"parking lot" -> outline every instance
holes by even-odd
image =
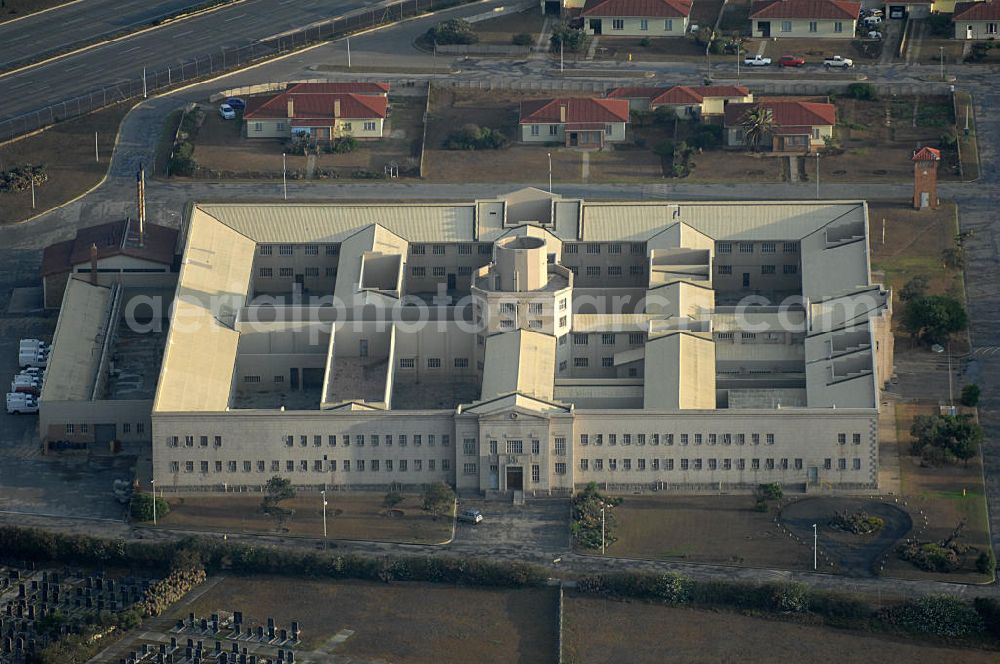
[[[523,505],[515,505],[505,502],[462,498],[459,502],[459,510],[476,509],[481,510],[484,520],[478,525],[462,522],[457,523],[454,542],[448,549],[459,550],[467,547],[481,554],[511,555],[527,557],[531,554],[547,557],[567,551],[570,545],[569,538],[570,501],[563,499],[535,499]]]

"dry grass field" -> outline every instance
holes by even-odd
[[[110,161],[120,123],[130,109],[131,104],[119,104],[85,116],[57,124],[43,132],[0,146],[0,172],[16,166],[45,164],[49,180],[36,188],[36,208],[31,208],[31,191],[0,193],[0,223],[9,223],[23,220],[75,198],[97,184],[104,177]],[[97,135],[100,161],[95,161],[95,131]]]
[[[873,662],[934,662],[938,664],[988,664],[997,661],[998,653],[971,649],[949,649],[931,646],[905,638],[743,616],[734,613],[672,608],[636,602],[626,603],[597,598],[567,595],[565,603],[565,663],[570,664],[616,664],[627,660],[631,664],[684,664],[753,662],[757,663],[816,662],[836,662],[840,664],[869,664]]]
[[[323,537],[321,496],[314,492],[281,502],[281,507],[293,510],[292,514],[281,523],[260,510],[261,494],[241,495],[178,497],[168,498],[172,512],[158,520],[158,525],[166,528],[235,533],[256,533],[317,538]],[[327,525],[329,539],[388,541],[410,543],[435,544],[450,540],[452,533],[452,521],[450,517],[435,518],[420,508],[420,496],[409,495],[388,514],[382,504],[383,494],[328,492]]]
[[[557,648],[557,595],[551,588],[512,591],[476,589],[442,585],[401,583],[377,584],[349,581],[337,582],[262,576],[250,578],[227,578],[187,606],[177,609],[172,618],[186,616],[189,610],[200,616],[222,611],[242,610],[247,626],[266,623],[267,616],[286,626],[293,620],[300,621],[304,635],[301,647],[297,648],[296,661],[329,662],[334,655],[367,662],[384,661],[399,664],[433,663],[438,664],[493,663],[547,664],[554,661]],[[330,644],[331,637],[344,629],[354,633],[340,645]]]

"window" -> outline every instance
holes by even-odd
[[[664,24],[664,31],[671,32],[673,31],[673,19],[665,19]]]
[[[350,122],[342,122],[341,126],[342,130],[347,131],[351,131],[352,129],[352,123]]]
[[[554,442],[554,454],[557,456],[566,456],[566,437],[555,437]]]
[[[612,30],[620,31],[624,29],[624,19],[612,19]]]
[[[622,276],[622,266],[609,266],[607,270],[608,276]]]
[[[836,21],[834,24],[834,32],[838,33],[842,33],[843,31],[843,23],[840,21]]]
[[[860,445],[861,441],[861,434],[859,433],[856,433],[852,434],[852,443],[856,445]]]
[[[293,255],[293,249],[292,245],[279,245],[279,255],[286,256]]]
[[[781,24],[781,32],[791,32],[792,30],[792,22],[790,21],[782,21]]]
[[[751,436],[751,443],[754,445],[759,445],[760,443],[760,434],[758,433],[752,433]]]
[[[643,333],[630,333],[628,337],[630,345],[643,345]]]
[[[608,441],[609,445],[613,445],[611,446],[617,445],[617,434],[608,434]]]
[[[700,433],[695,433],[694,436],[694,444],[697,445],[701,445],[703,440],[702,434]]]
[[[273,249],[272,245],[259,245],[258,251],[260,255],[264,256],[268,256],[272,255]]]
[[[680,434],[680,444],[683,445],[688,445],[689,440],[689,436],[687,433],[684,433]]]
[[[427,358],[427,368],[441,368],[441,362],[440,358]]]
[[[573,341],[574,345],[588,345],[589,337],[587,334],[573,334]]]
[[[376,131],[377,122],[373,121],[363,121],[363,127],[364,131],[370,132],[372,131]]]
[[[756,471],[760,470],[760,459],[751,459],[751,468],[752,470]]]
[[[861,470],[861,459],[859,458],[854,458],[852,464],[853,470]]]
[[[416,447],[422,446],[422,435],[420,434],[414,434],[413,437],[413,445]]]
[[[531,454],[536,455],[540,454],[540,441],[534,438],[531,442]]]
[[[669,433],[664,435],[664,441],[665,445],[672,446],[674,443],[674,435],[673,433]]]
[[[402,447],[406,447],[407,445],[407,435],[405,434],[400,434],[398,440],[399,446]]]
[[[774,468],[774,459],[772,458],[767,458],[765,461],[765,469],[768,470],[773,470]]]
[[[739,252],[747,254],[753,253],[753,244],[746,242],[742,242],[738,244]]]
[[[421,459],[418,459],[414,460],[414,470],[417,471],[422,471],[423,469],[423,462]]]
[[[554,471],[556,475],[566,475],[566,463],[560,462],[554,463]]]
[[[688,459],[685,458],[680,460],[680,469],[686,472],[689,468],[689,463]]]
[[[581,368],[585,368],[589,366],[589,359],[585,357],[579,358],[574,358],[574,367]]]
[[[432,275],[436,277],[441,277],[445,276],[446,272],[445,268],[439,266],[432,268]]]
[[[613,125],[609,123],[608,123],[606,124],[605,125],[605,135],[610,136],[613,134]]]
[[[723,459],[722,468],[723,470],[727,471],[731,470],[732,465],[731,460],[732,459],[727,458]]]
[[[841,433],[837,434],[837,440],[838,444],[842,445],[846,444],[846,434],[844,433]]]
[[[622,434],[622,444],[627,446],[632,444],[632,438],[631,434],[625,433],[626,434]]]
[[[415,358],[400,358],[399,365],[400,369],[411,369],[415,368]]]
[[[830,458],[826,458],[825,460],[824,458],[824,469],[828,470],[832,468],[831,460]]]
[[[260,278],[268,278],[273,277],[273,268],[267,267],[260,267],[258,273]]]
[[[987,28],[986,30],[987,34],[993,35],[997,34],[997,24],[995,23],[987,23]]]
[[[543,304],[539,303],[532,302],[528,304],[528,308],[529,314],[533,314],[538,315],[542,314]]]
[[[145,432],[145,424],[144,422],[140,422],[136,424],[136,433],[137,433],[141,434]]]
[[[587,434],[580,434],[580,442],[581,446],[587,446],[589,443],[589,435]]]
[[[467,438],[463,440],[463,453],[468,456],[474,456],[476,453],[476,438]]]
[[[185,446],[191,448],[194,444],[194,437],[188,434],[185,438]],[[81,423],[80,428],[80,433],[87,433],[87,425]]]
[[[665,459],[664,462],[664,470],[671,471],[674,469],[674,460],[672,459]]]
[[[608,461],[608,469],[612,471],[616,471],[617,469],[617,459],[615,458],[609,458]]]
[[[585,471],[589,470],[588,469],[589,464],[589,460],[585,458],[581,458],[583,459],[580,459],[580,470]]]
[[[489,451],[490,455],[498,455],[498,440],[489,440]]]
[[[530,128],[530,132],[531,136],[538,136],[540,133],[540,126],[538,125],[531,125]]]
[[[738,445],[744,445],[745,443],[745,434],[743,433],[740,433],[736,434],[736,441]]]
[[[586,254],[600,254],[600,243],[590,243],[586,245]]]
[[[483,243],[478,246],[478,253],[481,255],[492,255],[492,245],[488,243]]]
[[[339,255],[339,245],[325,245],[325,254],[329,256],[332,255]]]
[[[468,362],[468,358],[454,358],[454,368],[468,368],[469,364]]]
[[[550,136],[554,136],[558,135],[558,133],[559,125],[553,124],[552,124],[548,126],[549,134]]]
[[[566,361],[560,361],[559,366],[559,371],[562,372],[566,370],[568,365]]]
[[[411,268],[411,275],[414,277],[426,277],[426,268],[422,266],[415,266]]]
[[[784,264],[783,267],[783,274],[788,275],[793,275],[797,274],[797,265],[791,264]]]
[[[502,319],[499,325],[500,329],[504,329],[508,330],[513,329],[514,325],[513,320],[506,319]]]
[[[722,254],[723,253],[728,254],[732,252],[732,244],[729,242],[719,242],[718,245],[718,253]]]
[[[716,445],[717,441],[717,434],[713,433],[709,433],[711,434],[708,434],[708,444],[711,445]]]
[[[611,333],[606,333],[601,335],[602,345],[615,345],[615,334]]]
[[[637,470],[640,471],[645,471],[646,469],[646,460],[644,459],[638,459],[637,462]]]
[[[652,433],[651,445],[658,446],[660,443],[660,434],[656,433],[654,433],[653,435]]]
[[[594,444],[599,446],[603,445],[603,435],[601,434],[595,434],[594,439]]]
[[[622,462],[622,469],[625,471],[630,471],[631,469],[631,459],[623,459]]]
[[[613,357],[602,357],[602,367],[606,368],[610,368],[613,367]]]
[[[601,269],[600,266],[587,266],[586,271],[586,276],[591,277],[599,277],[601,273]]]
[[[559,327],[565,327],[568,321],[566,316],[561,316],[558,323]],[[565,345],[565,336],[560,337],[559,345]]]
[[[640,25],[639,30],[644,31],[648,30],[648,20],[646,19],[641,19],[640,21]]]
[[[776,273],[776,266],[772,264],[770,265],[761,265],[761,275],[772,275]]]
[[[839,459],[838,460],[838,470],[846,470],[847,466],[847,461],[845,458],[841,458]]]
[[[773,433],[769,433],[765,435],[765,441],[767,445],[773,445],[775,442],[775,436]]]
[[[506,454],[523,454],[523,441],[519,440],[508,440],[506,447]]]
[[[262,377],[258,376],[244,375],[244,383],[260,383]]]
[[[477,463],[464,463],[463,466],[463,473],[467,475],[473,475],[477,474]]]
[[[391,434],[387,434],[385,435],[384,436],[384,442],[385,446],[390,447],[392,446],[393,442],[393,437]]]
[[[818,22],[816,21],[810,21],[809,24],[809,32],[812,33],[816,33],[818,30]]]
[[[531,479],[532,483],[540,483],[540,466],[537,464],[533,464],[531,467]]]
[[[280,267],[279,270],[279,277],[292,277],[294,270],[290,267]]]
[[[528,325],[529,329],[542,329],[542,320],[529,320]]]
[[[719,275],[732,275],[732,265],[717,265]]]

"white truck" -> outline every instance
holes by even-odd
[[[47,350],[47,345],[39,339],[21,339],[19,343],[19,352]]]
[[[16,375],[12,381],[10,389],[11,393],[22,393],[36,396],[40,394],[41,390],[41,381],[34,377],[27,375]]]
[[[835,68],[848,69],[854,66],[853,60],[849,58],[845,58],[839,55],[836,55],[831,58],[824,59],[824,67],[828,69]]]
[[[744,60],[744,65],[753,67],[760,66],[769,66],[772,62],[770,58],[764,57],[760,55],[756,55],[752,57],[747,56]]]
[[[6,406],[8,414],[34,413],[38,413],[38,401],[34,396],[21,393],[8,393],[6,396]]]
[[[34,351],[32,350],[23,350],[19,351],[19,367],[42,368],[46,367],[49,354],[47,349]]]

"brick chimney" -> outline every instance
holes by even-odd
[[[560,123],[565,123],[567,114],[567,107],[565,103],[561,103],[560,106]]]
[[[333,112],[334,118],[340,118],[341,114],[341,102],[340,98],[335,98],[334,103],[334,108]]]
[[[98,273],[97,269],[98,259],[98,248],[95,242],[91,244],[90,251],[90,262],[91,266],[90,275],[90,283],[93,285],[97,285]]]
[[[293,97],[289,95],[287,98],[287,117],[290,119],[294,117],[294,101]]]

